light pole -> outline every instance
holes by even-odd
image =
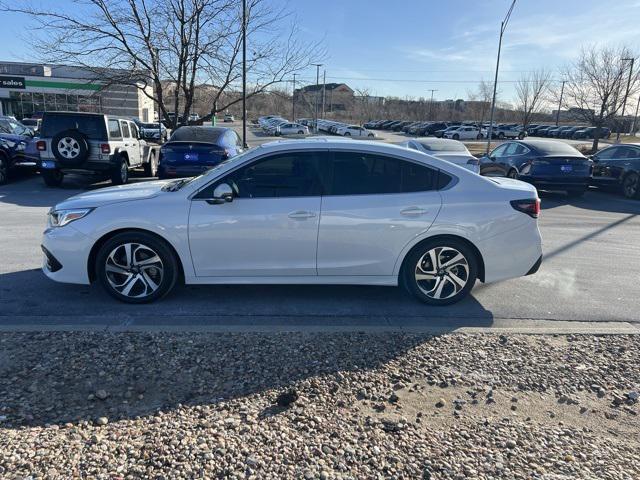
[[[562,104],[563,94],[566,81],[567,80],[563,80],[562,83],[561,91],[559,101],[558,108],[556,116],[556,128],[559,124],[559,120],[560,112]]]
[[[292,121],[295,122],[295,92],[296,78],[297,74],[295,72],[293,75],[293,83],[292,102]]]
[[[431,93],[431,97],[429,107],[429,120],[433,120],[432,115],[433,102],[434,92],[439,90],[435,89],[431,89],[427,91],[430,91]]]
[[[640,106],[640,97],[639,95],[637,103],[634,117],[630,131],[629,135],[634,135],[635,133],[636,123]]]
[[[618,127],[616,137],[616,142],[619,142],[620,136],[620,132],[622,128],[622,122],[624,122],[624,117],[627,98],[629,94],[630,86],[635,58],[623,58],[622,61],[630,61],[630,67],[629,72],[628,81],[623,102],[621,117],[621,122]]]
[[[318,119],[319,99],[319,95],[320,91],[319,84],[319,68],[324,64],[311,64],[312,66],[316,66],[317,70],[316,83],[316,94],[314,114],[314,122],[315,132],[318,133]]]
[[[324,69],[323,72],[323,78],[322,97],[322,116],[324,120],[325,113],[325,109],[326,89],[326,69]]]
[[[242,60],[242,110],[243,108],[242,117],[242,130],[243,134],[242,139],[244,149],[249,148],[246,139],[247,132],[246,113],[246,0],[243,0],[242,7],[242,53],[243,51]]]
[[[516,0],[513,0],[511,5],[504,19],[501,24],[498,49],[494,82],[493,89],[493,94],[491,107],[490,122],[487,138],[487,142],[486,153],[488,155],[490,150],[491,140],[493,129],[493,122],[495,106],[497,86],[498,75],[500,58],[502,38],[512,12],[516,2]]]

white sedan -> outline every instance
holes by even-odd
[[[356,125],[348,125],[340,127],[336,130],[336,134],[348,137],[375,138],[375,133],[366,129],[366,128]]]
[[[428,154],[432,155],[460,166],[466,168],[475,173],[480,173],[480,161],[470,153],[466,146],[460,141],[443,138],[427,137],[422,138],[416,138],[400,144],[402,146]]]
[[[144,303],[163,298],[179,281],[188,284],[348,284],[392,286],[401,285],[416,298],[430,305],[446,305],[463,299],[477,281],[494,282],[535,273],[541,263],[542,251],[537,219],[540,205],[535,187],[509,178],[487,179],[438,158],[391,144],[324,138],[273,142],[245,151],[195,178],[132,184],[89,191],[67,199],[51,209],[42,241],[45,274],[55,281],[86,285],[96,280],[116,299],[130,303]]]
[[[443,135],[443,138],[448,138],[456,140],[471,140],[482,139],[484,136],[480,129],[478,127],[470,126],[461,126],[456,129],[447,130]]]
[[[309,129],[307,126],[297,123],[284,123],[277,126],[275,130],[275,135],[309,135]]]

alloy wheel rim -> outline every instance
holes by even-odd
[[[633,175],[629,175],[625,180],[624,186],[625,190],[625,194],[629,197],[633,197],[636,195],[638,186],[638,177]]]
[[[417,263],[414,274],[417,285],[421,292],[430,298],[441,300],[447,299],[454,296],[464,289],[469,280],[469,265],[465,256],[455,248],[449,247],[436,247],[429,250],[421,256]]]
[[[126,163],[124,162],[122,162],[121,169],[120,168],[121,178],[123,183],[126,182],[128,173],[128,169]]]
[[[7,174],[5,165],[4,160],[0,158],[0,184],[4,183],[7,177]]]
[[[80,146],[76,140],[70,137],[64,137],[59,141],[57,146],[59,151],[61,155],[67,159],[72,159],[78,156],[80,152]]]
[[[147,297],[157,291],[163,279],[164,269],[162,260],[154,250],[144,244],[136,243],[125,243],[114,248],[107,257],[105,264],[105,272],[107,280],[112,288],[122,295],[131,298],[142,298]]]

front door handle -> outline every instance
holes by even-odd
[[[313,212],[307,211],[298,210],[300,211],[295,211],[288,214],[288,217],[294,219],[300,219],[313,218],[317,215]]]
[[[413,206],[415,207],[409,207],[404,209],[399,212],[403,215],[408,216],[419,216],[424,214],[427,213],[427,210],[417,207]]]

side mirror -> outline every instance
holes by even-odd
[[[220,183],[214,190],[212,199],[208,199],[207,203],[214,205],[228,203],[233,201],[233,190],[229,185],[225,183]]]

